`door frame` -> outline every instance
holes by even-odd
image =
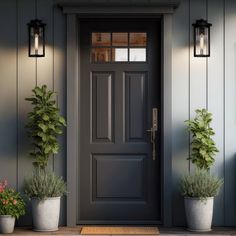
[[[67,226],[76,226],[78,217],[78,196],[79,184],[78,177],[79,151],[80,149],[78,137],[80,130],[79,124],[80,122],[80,70],[79,66],[80,44],[79,30],[81,18],[135,18],[162,18],[162,103],[163,109],[162,118],[163,122],[162,129],[162,160],[161,164],[162,172],[162,195],[161,199],[162,209],[162,224],[165,226],[172,226],[172,191],[171,187],[172,179],[172,153],[171,149],[172,145],[172,60],[172,20],[174,11],[178,6],[180,2],[166,1],[161,1],[157,0],[147,4],[140,2],[134,6],[128,3],[111,2],[95,3],[78,2],[68,3],[69,2],[58,4],[66,15],[67,29],[67,60],[66,64],[67,72],[67,168],[67,189],[69,193],[67,197]]]

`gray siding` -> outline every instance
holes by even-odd
[[[236,148],[234,136],[236,132],[236,72],[235,68],[236,58],[236,36],[235,32],[236,18],[236,0],[182,0],[174,16],[173,27],[173,51],[172,92],[173,96],[172,109],[173,134],[172,139],[172,188],[171,188],[173,199],[172,208],[174,225],[184,225],[184,219],[183,200],[179,193],[179,179],[183,173],[192,172],[192,167],[186,159],[189,155],[189,146],[190,140],[189,136],[185,131],[183,120],[193,117],[195,108],[206,107],[214,114],[213,126],[216,132],[215,140],[220,150],[216,158],[216,164],[211,171],[225,179],[225,184],[220,194],[215,200],[214,225],[236,226],[236,204],[235,200],[236,192]],[[26,115],[31,106],[23,99],[31,94],[31,90],[35,85],[47,84],[49,88],[53,89],[58,92],[57,101],[63,115],[66,117],[66,19],[57,5],[58,0],[1,0],[0,5],[0,123],[0,179],[8,179],[12,186],[22,190],[22,186],[25,176],[32,171],[31,161],[28,156],[29,144],[25,129]],[[192,47],[192,23],[201,17],[206,18],[212,23],[211,52],[211,58],[194,58]],[[47,23],[46,32],[46,58],[28,58],[28,40],[26,24],[36,16]],[[50,163],[50,168],[55,170],[59,174],[65,177],[66,171],[66,135],[60,137],[61,151]],[[61,224],[65,224],[66,213],[64,201],[63,204]],[[30,223],[28,215],[21,220],[20,224]]]
[[[25,128],[27,112],[31,109],[30,104],[23,99],[31,94],[32,88],[36,85],[46,84],[50,89],[54,89],[58,94],[57,101],[63,115],[65,116],[66,105],[65,92],[66,94],[65,65],[66,39],[65,30],[65,18],[61,11],[52,0],[39,0],[35,1],[29,0],[8,0],[6,1],[0,1],[0,24],[2,29],[0,35],[0,71],[1,75],[0,84],[0,131],[2,135],[0,137],[0,179],[8,179],[11,186],[22,190],[24,178],[31,173],[32,169],[31,159],[28,157],[29,147],[29,140],[27,137]],[[46,52],[46,57],[37,59],[28,57],[28,46],[27,23],[36,16],[47,23],[46,30],[46,39],[47,43]],[[49,167],[54,170],[60,175],[65,177],[66,165],[65,135],[59,139],[62,146],[60,153],[50,162]],[[63,199],[62,210],[61,224],[65,224],[65,202]],[[21,219],[20,224],[31,224],[29,214]]]
[[[213,125],[216,133],[214,138],[220,151],[217,155],[215,165],[212,169],[212,172],[219,176],[224,178],[225,184],[219,195],[215,200],[214,213],[214,225],[221,226],[236,226],[236,205],[234,200],[236,192],[235,171],[236,166],[235,159],[235,155],[236,149],[234,141],[234,136],[236,129],[236,105],[235,107],[236,95],[235,49],[236,35],[234,29],[236,22],[236,2],[232,0],[183,0],[174,17],[173,56],[173,85],[172,89],[173,93],[173,139],[172,176],[173,180],[172,187],[173,199],[175,199],[175,204],[173,204],[173,221],[174,225],[180,225],[184,224],[184,217],[179,217],[183,212],[183,202],[178,190],[179,178],[186,172],[191,172],[193,168],[186,159],[189,155],[189,146],[190,140],[189,136],[184,129],[183,121],[194,116],[194,109],[205,107],[214,115]],[[192,22],[201,17],[206,18],[213,24],[211,31],[211,58],[193,58]]]

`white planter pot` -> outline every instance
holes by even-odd
[[[33,226],[33,230],[36,231],[57,231],[58,229],[59,220],[60,212],[60,197],[57,197],[53,198],[48,198],[44,200],[40,200],[36,198],[31,199],[32,204],[32,208]]]
[[[201,232],[207,231],[211,231],[212,220],[213,212],[213,206],[214,198],[212,197],[206,198],[208,199],[201,200],[198,198],[191,198],[185,197],[185,208],[188,230],[192,231]]]
[[[15,217],[13,217],[9,215],[0,215],[0,233],[2,234],[6,234],[13,233],[15,224]]]

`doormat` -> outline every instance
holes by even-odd
[[[82,229],[80,233],[82,235],[159,235],[160,233],[157,227],[115,227],[110,227],[108,226],[104,227],[88,226],[84,226],[86,227],[82,227]]]

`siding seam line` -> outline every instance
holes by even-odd
[[[35,79],[36,87],[38,84],[38,82],[37,73],[38,75],[37,70],[38,72],[37,68],[37,65],[38,61],[36,56],[35,59]],[[38,6],[38,4],[37,0],[35,0],[35,18],[39,17],[38,16],[37,10]]]
[[[54,8],[55,10],[54,4],[54,0],[51,2],[53,3],[52,8],[52,51],[53,55],[52,60],[52,82],[53,92],[55,92],[55,58],[54,51],[55,53],[54,39],[55,41],[54,34]],[[52,167],[54,173],[55,170],[55,154],[53,154],[53,165]],[[56,94],[56,105],[58,108],[58,94]]]
[[[190,4],[190,0],[188,0],[188,16],[189,26],[188,43],[188,99],[189,97],[188,102],[188,119],[190,119],[190,109],[191,97],[191,93],[190,86],[191,88],[190,67],[190,49],[191,45],[190,38],[191,29],[190,14],[190,8],[191,8]],[[188,133],[188,153],[189,159],[191,154],[190,148],[191,136],[189,131]],[[188,171],[190,174],[190,160],[188,160]]]
[[[17,191],[19,191],[19,187],[18,180],[19,172],[18,168],[19,162],[19,138],[18,140],[19,134],[19,102],[18,98],[19,94],[19,80],[18,82],[19,77],[19,73],[18,68],[19,64],[19,57],[18,59],[19,54],[19,50],[18,45],[19,37],[18,32],[19,34],[18,23],[18,0],[16,0],[16,187]]]
[[[223,0],[223,61],[224,59],[223,68],[223,104],[224,108],[223,109],[224,113],[223,118],[223,128],[224,126],[223,133],[223,138],[224,136],[223,143],[223,149],[224,167],[224,176],[225,178],[226,168],[226,160],[225,156],[226,152],[226,146],[225,148],[226,142],[226,133],[225,128],[226,122],[226,104],[225,106],[226,98],[226,91],[225,93],[226,85],[226,79],[225,58],[225,37],[226,39],[225,32],[225,0]],[[226,200],[225,202],[226,196],[226,190],[225,183],[223,187],[224,195],[224,202],[223,206],[224,212],[223,211],[224,217],[224,226],[226,223]]]
[[[208,104],[209,106],[208,102],[209,103],[208,99],[209,93],[208,88],[209,90],[208,86],[209,88],[208,82],[209,84],[208,77],[208,58],[206,58],[206,108],[208,111]],[[208,0],[206,0],[206,19],[208,22]]]

